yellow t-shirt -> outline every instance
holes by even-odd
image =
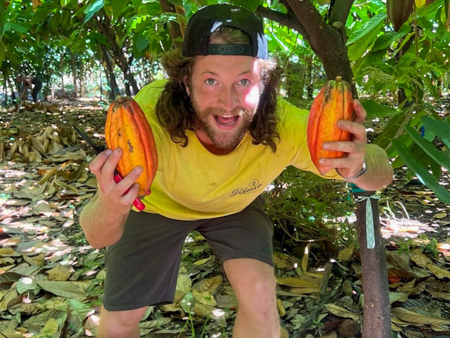
[[[225,155],[214,155],[204,148],[193,131],[187,130],[186,134],[189,140],[187,147],[183,147],[172,141],[169,134],[158,121],[154,109],[167,80],[160,80],[147,85],[136,95],[135,99],[145,113],[154,134],[158,155],[158,170],[151,187],[151,194],[143,199],[147,212],[160,214],[166,217],[181,220],[194,220],[221,217],[241,211],[263,192],[266,187],[288,166],[292,165],[300,169],[310,171],[321,176],[311,161],[306,139],[307,120],[309,112],[296,107],[279,97],[278,102],[278,112],[280,119],[278,126],[280,137],[275,154],[269,147],[262,145],[252,145],[252,137],[248,132],[235,150]],[[333,169],[323,178],[342,179]]]

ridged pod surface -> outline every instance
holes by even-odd
[[[158,159],[156,146],[151,128],[147,120],[143,111],[134,99],[130,97],[124,97],[112,102],[108,111],[105,128],[105,138],[108,148],[113,150],[119,147],[122,151],[122,156],[116,168],[123,178],[137,166],[141,166],[144,171],[136,181],[139,185],[139,198],[145,197],[149,192],[158,167]]]
[[[413,10],[414,0],[386,0],[386,9],[389,20],[393,25],[395,31],[398,32],[401,27],[408,19]]]
[[[337,151],[329,151],[323,149],[323,143],[327,141],[349,141],[351,136],[348,132],[338,128],[337,124],[338,120],[352,120],[353,110],[353,101],[351,87],[348,82],[342,81],[341,77],[337,77],[336,80],[331,80],[326,82],[312,104],[308,120],[307,133],[307,141],[311,159],[321,174],[326,174],[320,170],[318,162],[320,158],[335,158],[344,157],[345,153]]]

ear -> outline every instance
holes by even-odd
[[[190,90],[187,84],[187,76],[188,75],[184,76],[183,80],[186,90],[186,91],[189,97],[191,95]]]

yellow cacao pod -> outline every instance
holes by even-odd
[[[122,152],[122,156],[116,168],[123,178],[137,166],[143,167],[143,172],[136,181],[139,185],[139,197],[142,198],[149,194],[151,184],[156,174],[158,163],[157,151],[152,131],[143,111],[134,99],[130,97],[124,97],[112,102],[108,111],[105,128],[105,139],[109,149],[121,148]]]
[[[414,0],[386,0],[386,9],[389,20],[393,25],[395,31],[398,32],[401,27],[408,19],[413,10]]]
[[[323,143],[327,141],[349,141],[351,136],[348,132],[341,129],[336,125],[339,120],[352,120],[353,110],[353,103],[351,87],[348,82],[342,81],[342,77],[337,77],[336,80],[331,80],[326,82],[312,104],[308,120],[307,131],[307,142],[310,153],[311,159],[321,174],[326,174],[320,168],[318,162],[320,158],[335,158],[344,157],[345,153],[337,151],[329,151],[323,149]]]

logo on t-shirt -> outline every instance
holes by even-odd
[[[229,196],[236,196],[236,195],[249,193],[258,189],[262,186],[261,185],[257,179],[255,179],[251,181],[250,182],[248,186],[249,187],[242,188],[238,188],[232,191],[231,195]]]

